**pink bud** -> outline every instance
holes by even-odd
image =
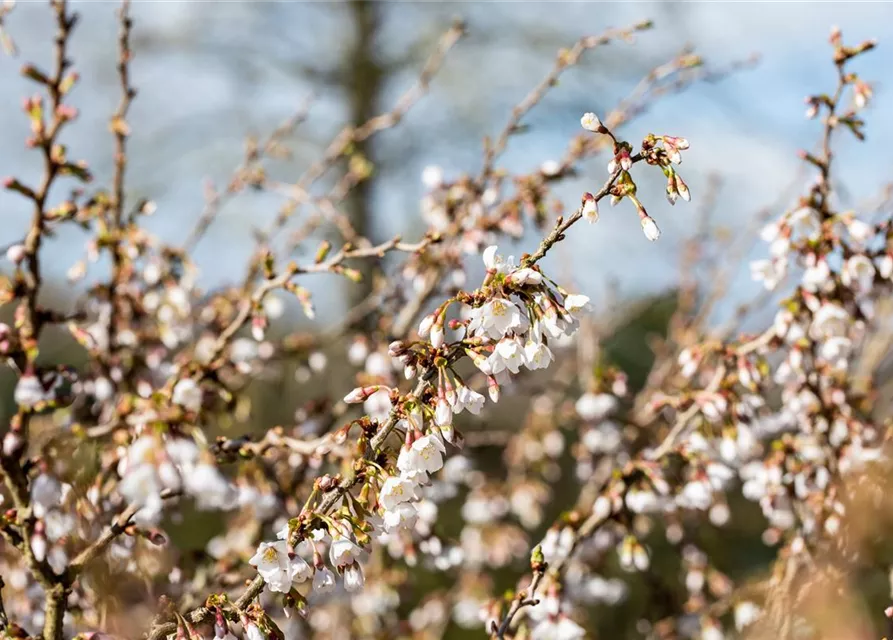
[[[267,322],[266,317],[261,315],[255,315],[252,319],[252,325],[251,330],[253,338],[257,341],[262,341],[264,338]]]
[[[688,203],[691,199],[691,195],[689,190],[686,184],[678,174],[675,176],[676,188],[680,197]]]
[[[679,137],[669,136],[664,136],[663,139],[665,142],[671,145],[680,150],[685,150],[689,148],[689,143],[687,139]]]
[[[359,387],[354,389],[344,397],[344,402],[348,404],[353,404],[363,402],[370,396],[375,393],[380,389],[380,386],[376,385],[368,387]]]
[[[598,219],[599,215],[597,202],[592,194],[588,192],[586,192],[583,197],[582,202],[582,216],[591,224],[595,223]]]
[[[397,357],[403,354],[407,350],[403,342],[399,340],[397,340],[390,343],[388,352],[391,357]]]
[[[619,155],[619,160],[621,168],[625,171],[629,171],[632,165],[632,161],[628,151],[624,148]]]
[[[500,395],[500,388],[498,383],[494,377],[490,376],[487,377],[488,383],[488,393],[491,401],[495,403],[498,402]]]

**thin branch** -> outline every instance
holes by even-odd
[[[109,367],[116,351],[116,337],[120,305],[124,304],[118,294],[127,276],[124,266],[127,260],[123,246],[123,230],[122,226],[125,204],[125,177],[127,165],[127,139],[130,134],[130,128],[127,122],[128,111],[136,93],[130,82],[130,63],[132,56],[130,45],[132,22],[130,15],[130,0],[122,0],[119,16],[120,24],[118,42],[119,57],[117,63],[117,69],[121,91],[120,101],[110,121],[110,128],[115,138],[111,212],[109,227],[112,244],[110,248],[112,259],[112,274],[110,291],[111,305],[108,321],[108,331]]]
[[[582,38],[569,50],[560,51],[552,69],[540,83],[513,109],[509,120],[493,144],[485,142],[484,160],[478,183],[484,185],[492,173],[495,161],[506,148],[510,136],[518,131],[521,119],[542,100],[545,95],[558,83],[559,78],[565,70],[575,65],[586,51],[608,44],[617,39],[629,40],[635,33],[652,28],[651,21],[644,21],[626,29],[611,29],[598,36],[590,36]]]
[[[359,127],[347,126],[334,138],[320,160],[311,165],[295,185],[295,204],[300,204],[309,199],[309,188],[320,178],[347,152],[351,145],[365,140],[377,133],[393,127],[398,124],[409,110],[428,90],[431,80],[440,68],[447,53],[465,33],[464,23],[457,22],[441,36],[438,46],[426,63],[417,81],[397,102],[391,111],[382,114],[371,119]],[[283,210],[262,236],[267,242],[283,228],[294,211],[294,206]]]
[[[700,409],[698,402],[693,399],[691,404],[687,409],[677,416],[675,423],[673,427],[658,447],[647,456],[652,460],[657,460],[667,454],[670,450],[676,446],[677,441],[689,425],[690,420],[695,416]],[[707,387],[701,393],[714,393],[718,389],[725,377],[726,371],[725,365],[720,364],[717,368]]]
[[[504,639],[513,619],[522,608],[528,606],[536,606],[540,601],[534,597],[538,587],[545,574],[546,566],[544,565],[533,572],[533,577],[529,586],[527,589],[519,591],[513,600],[509,609],[498,628],[492,630],[493,636],[501,640]]]

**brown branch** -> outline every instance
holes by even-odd
[[[272,131],[268,137],[259,144],[250,142],[243,161],[232,174],[223,194],[216,193],[210,186],[204,208],[182,247],[184,253],[192,252],[210,228],[225,203],[241,191],[251,179],[251,172],[258,167],[263,159],[277,149],[285,138],[290,135],[307,119],[313,100],[313,96],[308,96],[295,113]]]
[[[513,109],[508,122],[494,143],[485,142],[484,163],[477,183],[483,185],[492,174],[495,160],[504,150],[511,135],[518,131],[521,119],[542,100],[545,95],[557,84],[559,78],[566,69],[578,63],[582,55],[588,50],[608,44],[615,40],[621,39],[628,40],[635,33],[652,28],[651,21],[644,21],[626,29],[611,29],[598,36],[590,36],[582,38],[569,50],[561,50],[552,69],[542,81]]]
[[[551,231],[541,242],[537,250],[522,261],[523,266],[530,267],[542,259],[553,246],[564,238],[564,234],[572,226],[583,217],[583,209],[581,205],[569,218],[565,219],[560,215],[556,221]],[[621,173],[619,169],[614,172],[603,186],[594,196],[595,201],[599,202],[610,193],[611,188]],[[632,158],[633,164],[641,160],[641,156],[637,155]]]
[[[137,92],[131,85],[129,68],[132,57],[130,42],[132,23],[130,16],[130,0],[122,0],[119,16],[120,23],[118,41],[119,56],[117,63],[117,69],[121,90],[120,101],[110,120],[110,127],[115,139],[113,162],[114,166],[112,192],[111,215],[109,221],[109,231],[111,238],[112,273],[110,291],[110,300],[111,304],[108,322],[108,347],[109,367],[116,351],[116,336],[120,307],[124,302],[119,295],[119,290],[124,286],[127,275],[124,266],[128,260],[123,247],[123,232],[122,225],[125,203],[125,177],[127,165],[127,139],[130,134],[130,129],[126,119],[131,104]]]
[[[661,443],[648,457],[652,460],[658,460],[669,452],[672,448],[676,446],[677,441],[689,425],[690,420],[696,415],[701,406],[693,399],[691,405],[677,417],[674,425],[670,431]],[[726,371],[725,365],[720,364],[717,368],[707,387],[701,393],[712,393],[717,391],[725,377]]]
[[[112,523],[97,540],[78,554],[69,564],[66,575],[64,577],[67,584],[72,584],[88,564],[106,550],[116,537],[122,534],[130,524],[132,519],[143,506],[134,503],[129,505],[115,517]],[[169,499],[179,496],[180,492],[167,489],[161,492],[161,499]]]
[[[546,566],[545,565],[533,571],[533,576],[529,587],[525,590],[519,591],[513,600],[509,609],[498,628],[491,630],[491,635],[501,640],[504,639],[507,632],[513,619],[522,608],[528,606],[536,606],[540,601],[534,597],[538,587],[545,574]]]
[[[295,185],[295,203],[300,204],[309,199],[309,188],[320,178],[341,158],[354,143],[363,141],[375,134],[393,127],[399,123],[407,113],[427,91],[433,77],[440,68],[447,53],[465,33],[464,23],[457,22],[441,36],[436,49],[426,63],[415,84],[397,102],[391,111],[376,116],[359,127],[347,126],[334,138],[323,154],[322,158],[310,166]],[[291,207],[283,210],[263,236],[267,241],[284,227],[295,208]]]

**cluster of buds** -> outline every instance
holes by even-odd
[[[650,133],[643,139],[640,152],[633,156],[633,147],[629,142],[618,140],[610,130],[602,124],[594,113],[585,113],[581,119],[581,126],[588,131],[609,136],[613,142],[613,156],[607,167],[608,171],[615,179],[609,190],[613,207],[626,198],[636,207],[644,235],[649,241],[656,241],[660,236],[660,231],[656,223],[637,196],[637,186],[630,173],[633,163],[642,160],[650,165],[659,166],[667,178],[666,196],[671,205],[675,204],[679,197],[688,202],[692,198],[688,187],[672,164],[681,164],[682,160],[681,152],[689,148],[689,142],[683,138],[672,136],[656,136]],[[591,224],[599,220],[598,199],[588,192],[583,195],[580,212],[583,217]]]

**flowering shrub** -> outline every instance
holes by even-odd
[[[618,127],[652,100],[702,77],[701,61],[688,53],[649,74],[642,88],[603,120],[586,112],[565,156],[527,175],[511,176],[495,164],[524,116],[586,51],[640,31],[647,24],[584,39],[560,54],[552,72],[515,110],[500,136],[486,145],[482,171],[449,181],[438,168],[425,169],[422,214],[430,228],[414,244],[397,237],[376,246],[356,234],[337,206],[372,170],[351,145],[395,125],[419,97],[463,27],[447,30],[417,84],[390,112],[338,134],[321,160],[290,186],[270,179],[263,166],[303,117],[293,118],[262,144],[254,144],[221,198],[252,188],[287,195],[278,220],[262,235],[242,286],[200,292],[190,252],[216,216],[211,205],[183,246],[164,244],[141,226],[155,204],[126,199],[128,111],[135,94],[129,73],[131,22],[124,4],[119,42],[120,104],[110,119],[115,169],[110,188],[94,188],[88,166],[72,159],[58,137],[79,115],[65,101],[79,80],[66,51],[76,17],[57,0],[54,68],[23,67],[40,91],[23,104],[32,129],[27,143],[45,167],[39,182],[7,177],[4,187],[33,205],[31,228],[5,253],[14,273],[2,281],[2,302],[14,309],[14,325],[0,325],[0,348],[16,374],[16,411],[2,440],[3,513],[0,517],[0,637],[129,637],[167,638],[438,637],[455,627],[498,638],[583,638],[597,626],[592,607],[631,617],[640,636],[717,639],[736,632],[758,637],[860,637],[867,624],[850,583],[884,565],[871,554],[887,521],[886,420],[876,405],[876,357],[893,269],[890,223],[838,210],[832,183],[833,138],[864,133],[860,116],[872,89],[851,70],[851,61],[874,45],[845,46],[838,31],[831,38],[839,84],[833,93],[808,97],[809,117],[823,121],[821,150],[802,155],[818,176],[795,205],[763,229],[770,257],[750,265],[755,279],[786,294],[771,324],[755,336],[712,331],[686,293],[643,388],[633,388],[625,372],[598,359],[591,301],[554,281],[541,264],[582,218],[594,225],[603,200],[636,210],[645,239],[656,242],[661,234],[636,187],[663,174],[670,205],[691,195],[678,170],[690,142],[673,135],[648,135],[635,144],[618,136]],[[401,258],[369,303],[347,315],[372,317],[372,332],[338,328],[353,380],[332,382],[325,401],[299,409],[293,423],[233,436],[250,412],[248,383],[267,370],[296,360],[301,381],[329,366],[322,337],[300,333],[266,337],[288,295],[313,319],[313,299],[302,280],[318,273],[360,279],[363,261],[381,261],[388,253]],[[87,259],[68,271],[72,281],[87,277],[87,264],[106,256],[109,272],[98,277],[74,312],[49,309],[41,301],[46,236],[74,222],[90,233]],[[735,531],[747,500],[758,504],[762,544],[772,553],[768,575],[738,580],[728,574],[703,542],[706,529]],[[565,214],[551,189],[584,159],[608,151],[605,181]],[[300,212],[312,220],[294,236],[307,246],[320,220],[333,224],[345,240],[339,250],[323,240],[306,263],[290,262],[275,241]],[[65,326],[86,354],[82,367],[50,367],[40,357],[42,334],[52,326]],[[526,396],[530,401],[517,427],[506,434],[487,428],[487,419]],[[499,254],[498,243],[527,231],[543,237],[535,250],[516,259]],[[495,445],[503,450],[504,475],[483,473],[475,449]],[[207,529],[213,536],[194,552],[171,542],[180,528]],[[522,563],[526,574],[500,595],[496,578]],[[468,285],[469,255],[482,260],[486,274],[478,285]],[[320,185],[344,160],[348,171],[328,190]],[[558,484],[570,475],[575,499],[562,501]],[[61,201],[57,184],[77,183]],[[566,509],[549,525],[553,502]]]

